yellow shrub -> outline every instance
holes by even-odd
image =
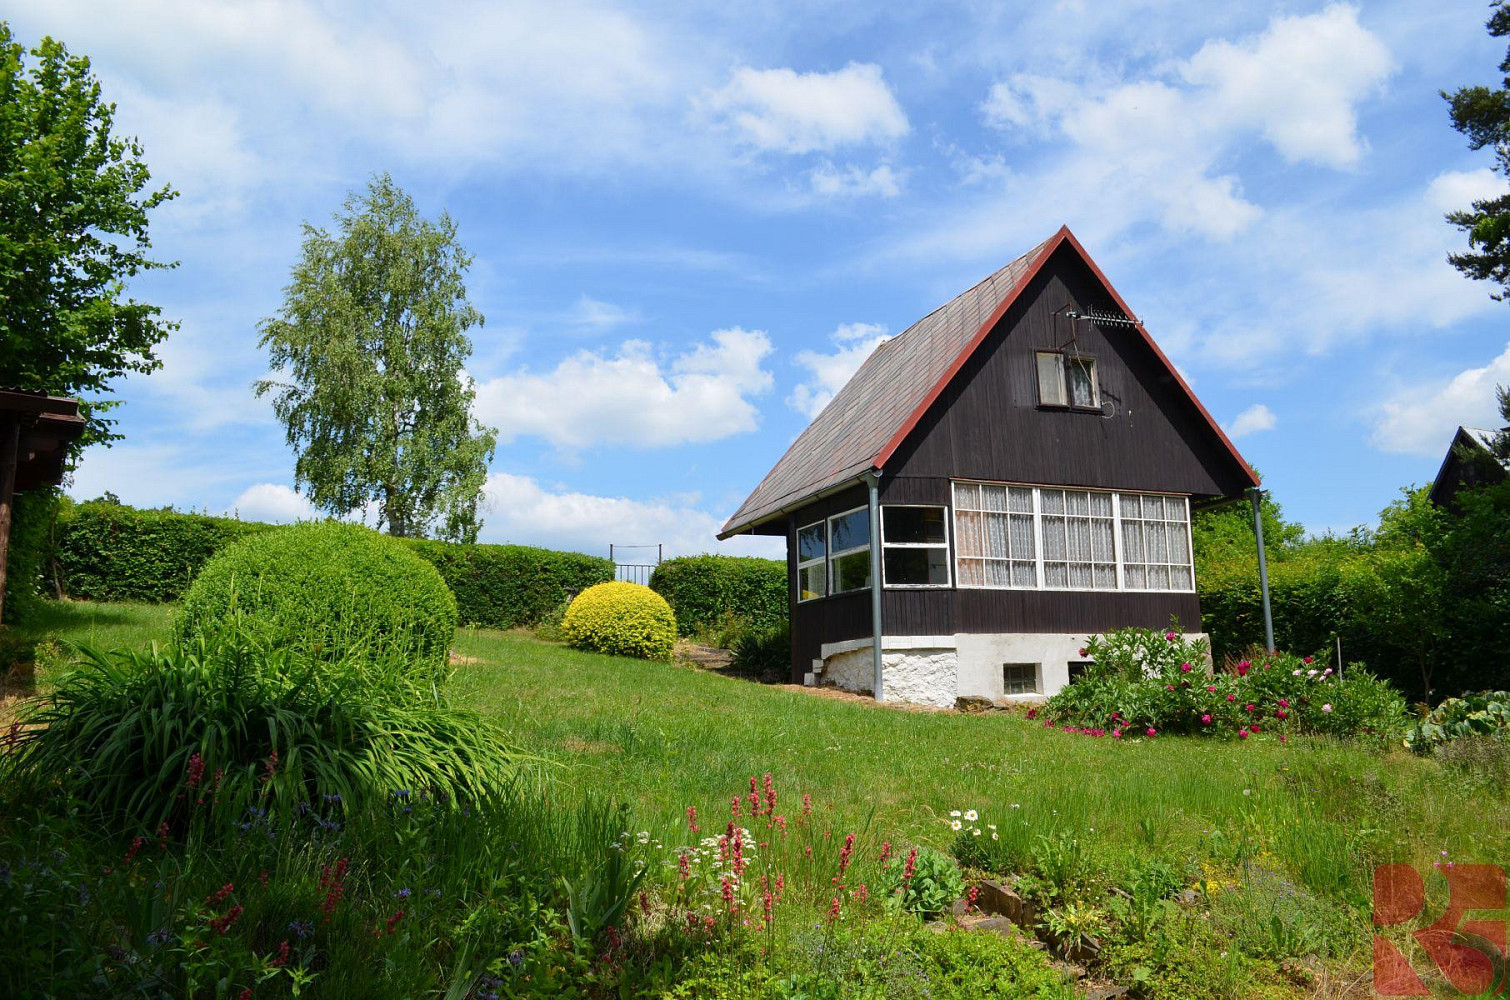
[[[675,615],[663,597],[646,586],[625,582],[607,582],[588,587],[572,601],[561,624],[562,637],[573,647],[614,655],[669,661],[677,634]]]

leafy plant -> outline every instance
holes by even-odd
[[[223,549],[205,565],[186,595],[174,632],[183,640],[215,633],[236,618],[237,626],[268,646],[290,645],[315,658],[350,659],[354,651],[393,664],[401,657],[407,664],[403,672],[423,690],[439,686],[449,672],[448,657],[457,622],[456,602],[438,572],[399,541],[358,525],[328,522],[300,524],[251,535]]]
[[[1510,691],[1485,691],[1446,699],[1408,731],[1405,736],[1405,746],[1422,753],[1442,744],[1472,736],[1488,736],[1503,739],[1510,735]]]
[[[394,793],[426,792],[456,804],[500,794],[516,773],[520,759],[496,724],[470,712],[390,701],[372,683],[367,661],[317,661],[289,647],[275,650],[234,629],[206,638],[135,653],[80,649],[81,661],[48,698],[23,713],[0,763],[8,779],[42,791],[57,781],[99,821],[128,830],[155,832],[162,824],[179,833],[197,821],[225,831],[237,823],[266,826],[278,819],[361,808]]]
[[[1069,954],[1089,944],[1104,931],[1106,924],[1104,911],[1089,904],[1069,900],[1060,906],[1046,908],[1043,915],[1043,923],[1054,937],[1063,953]]]
[[[661,596],[643,585],[625,582],[607,582],[588,588],[573,600],[562,622],[562,635],[571,646],[607,654],[665,661],[670,659],[677,635],[675,618],[669,606]]]
[[[904,864],[895,864],[882,871],[882,882],[889,902],[926,919],[936,916],[950,909],[966,890],[964,880],[954,861],[949,856],[925,846],[918,849],[914,871],[909,879]]]
[[[732,669],[742,675],[753,678],[765,683],[781,683],[790,679],[791,663],[791,648],[789,627],[784,623],[767,629],[748,632],[737,640],[733,648]]]

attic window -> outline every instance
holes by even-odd
[[[1087,357],[1056,352],[1036,352],[1036,358],[1040,405],[1081,409],[1096,409],[1100,406],[1098,382],[1095,359]]]

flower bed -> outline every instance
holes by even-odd
[[[1154,738],[1162,734],[1204,735],[1243,740],[1264,733],[1285,740],[1290,733],[1316,733],[1341,737],[1394,740],[1404,727],[1405,702],[1390,686],[1354,664],[1343,675],[1306,657],[1275,652],[1239,661],[1228,670],[1213,674],[1207,669],[1207,649],[1203,641],[1187,642],[1178,632],[1126,629],[1091,638],[1081,653],[1095,664],[1089,671],[1047,702],[1040,714],[1046,727],[1081,735],[1119,739],[1135,737]]]

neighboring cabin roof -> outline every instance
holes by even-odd
[[[1480,450],[1486,455],[1493,455],[1493,443],[1499,432],[1489,429],[1459,426],[1429,491],[1429,498],[1439,505],[1446,505],[1457,491],[1465,471],[1457,460],[1457,450],[1460,445],[1470,449]],[[1501,466],[1510,472],[1510,462],[1499,460]]]
[[[899,334],[879,345],[840,391],[803,432],[721,530],[720,539],[748,529],[803,501],[854,481],[867,472],[882,467],[1055,251],[1066,244],[1080,256],[1126,316],[1134,315],[1066,226],[1057,233]],[[1255,486],[1258,480],[1140,323],[1135,329]]]

